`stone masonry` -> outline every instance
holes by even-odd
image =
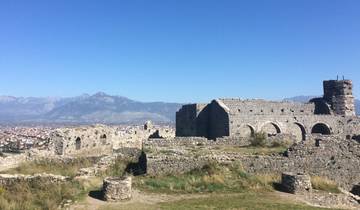
[[[131,192],[132,178],[130,177],[118,178],[120,177],[109,177],[104,180],[103,187],[104,200],[107,201],[111,202],[120,201],[131,199]]]
[[[281,101],[249,100],[231,99],[220,99],[214,100],[209,104],[194,104],[184,105],[176,114],[176,136],[183,137],[194,136],[205,137],[209,139],[215,139],[223,137],[250,137],[256,132],[264,132],[269,136],[274,136],[280,134],[286,134],[293,135],[298,142],[306,139],[310,136],[315,134],[317,135],[342,134],[343,136],[357,134],[360,130],[359,118],[355,116],[354,107],[354,98],[352,94],[352,82],[349,80],[330,80],[324,82],[324,96],[320,98],[311,99],[308,103],[300,103]]]
[[[289,193],[297,194],[301,194],[305,193],[310,192],[312,188],[311,184],[311,180],[309,175],[301,173],[295,173],[297,174],[287,172],[283,172],[281,178],[281,183],[285,191]]]

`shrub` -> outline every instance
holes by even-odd
[[[289,146],[293,144],[291,140],[284,140],[276,139],[272,141],[270,147],[281,147],[288,148]]]
[[[262,147],[266,145],[266,134],[263,132],[256,132],[250,139],[250,145],[253,146],[258,147]]]
[[[334,181],[330,180],[325,177],[316,176],[312,176],[314,177],[311,177],[311,183],[313,188],[319,190],[334,193],[339,193],[341,192],[338,187],[338,186]]]

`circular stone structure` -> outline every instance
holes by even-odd
[[[131,184],[132,186],[132,178],[129,176],[125,177],[108,177],[104,179],[103,184],[103,190],[104,200],[109,202],[113,202],[127,200],[131,199],[131,195],[132,189]]]
[[[311,184],[311,180],[309,175],[302,173],[298,173],[284,172],[283,174],[282,172],[281,183],[282,184],[284,191],[285,191],[289,193],[296,194],[300,194],[308,192],[310,192],[312,188]]]

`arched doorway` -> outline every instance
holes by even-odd
[[[263,126],[261,130],[261,131],[265,133],[269,136],[275,136],[277,134],[281,133],[280,127],[274,123],[270,122],[272,123],[268,123]]]
[[[331,134],[331,130],[330,130],[329,126],[323,123],[319,123],[315,124],[312,128],[311,133],[314,134],[318,134],[327,135]]]
[[[254,136],[254,128],[252,126],[248,125],[243,125],[239,128],[238,133],[239,131],[239,136],[244,138],[248,138]]]
[[[295,136],[296,140],[296,142],[304,141],[306,138],[306,133],[305,129],[303,125],[299,123],[294,123],[290,125],[290,133]]]

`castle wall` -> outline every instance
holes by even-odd
[[[352,94],[352,82],[349,80],[330,80],[324,82],[324,97],[312,99],[309,103],[300,103],[281,101],[250,100],[230,99],[221,99],[212,101],[210,104],[193,104],[183,106],[177,113],[177,120],[176,124],[177,130],[176,136],[203,136],[211,139],[225,137],[250,137],[256,132],[264,132],[269,136],[274,136],[278,134],[290,134],[296,137],[297,141],[306,140],[306,136],[310,134],[323,134],[321,135],[336,134],[350,135],[355,133],[359,133],[358,120],[355,115],[354,102],[354,98]]]

